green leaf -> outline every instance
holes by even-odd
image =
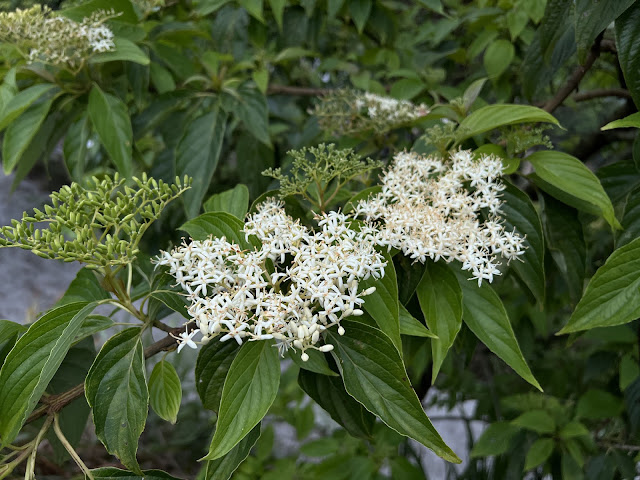
[[[623,12],[635,2],[635,0],[600,0],[595,2],[592,0],[577,0],[575,8],[575,34],[578,53],[578,57],[581,63],[585,61],[587,53],[592,46],[596,37],[610,25],[614,21],[620,16]]]
[[[409,311],[400,303],[399,319],[400,327],[400,333],[403,335],[432,338],[437,339],[437,335],[428,330],[420,321],[413,317]]]
[[[278,352],[272,341],[261,341],[257,342],[245,342],[234,359],[229,369],[223,389],[217,425],[208,454],[202,459],[207,460],[214,460],[225,455],[247,435],[264,417],[276,397],[280,379],[280,364]],[[242,411],[242,415],[237,414]]]
[[[115,61],[128,61],[143,65],[149,65],[150,61],[148,55],[134,43],[128,39],[115,37],[114,40],[115,50],[96,54],[90,58],[89,63],[93,64],[97,64]]]
[[[511,422],[515,426],[534,431],[541,434],[546,433],[551,433],[555,432],[556,426],[554,419],[544,410],[532,410],[522,414]]]
[[[212,212],[203,214],[183,224],[179,229],[185,231],[195,240],[204,240],[211,236],[219,238],[225,237],[228,241],[236,244],[240,246],[244,249],[252,249],[254,244],[251,242],[258,240],[251,237],[249,241],[245,240],[245,236],[243,232],[244,223],[236,217],[226,212]]]
[[[23,333],[27,327],[17,323],[12,322],[8,320],[0,320],[0,368],[1,368],[8,354],[15,344],[19,335]]]
[[[113,11],[118,14],[117,19],[119,22],[138,23],[138,17],[130,1],[131,0],[92,0],[83,3],[75,7],[64,9],[59,11],[60,14],[77,22],[81,22],[86,17],[90,17],[92,13],[101,10]]]
[[[195,217],[200,211],[202,201],[206,193],[218,163],[223,143],[227,120],[226,114],[216,107],[215,109],[194,119],[187,125],[185,132],[176,149],[176,175],[181,177],[187,175],[193,178],[191,188],[181,196],[184,201],[186,214],[190,218]]]
[[[541,438],[535,441],[530,448],[526,456],[524,471],[530,470],[546,462],[551,455],[554,447],[554,441],[550,438]]]
[[[347,392],[341,378],[319,374],[306,370],[300,369],[298,376],[298,383],[305,392],[339,424],[351,435],[358,438],[372,439],[375,417],[351,396]]]
[[[187,319],[191,318],[188,312],[187,301],[184,295],[180,293],[169,290],[155,290],[150,293],[150,297],[160,302],[173,311],[178,313]],[[154,315],[158,313],[157,309],[154,314]]]
[[[640,128],[640,112],[637,112],[626,117],[609,123],[602,127],[601,130],[605,131],[606,130],[621,128]]]
[[[288,354],[295,364],[302,369],[305,369],[320,374],[332,376],[340,376],[330,368],[325,357],[325,354],[315,349],[309,349],[305,352],[309,358],[305,361],[302,360],[300,351],[293,349],[289,349]]]
[[[101,90],[98,85],[94,85],[89,96],[88,112],[92,123],[103,145],[117,169],[123,177],[128,178],[132,177],[132,151],[133,133],[127,107],[120,99]]]
[[[623,229],[616,238],[615,246],[618,248],[627,244],[633,240],[640,237],[640,187],[631,192],[627,197],[624,208],[621,224]]]
[[[135,473],[112,467],[104,467],[102,468],[92,469],[91,472],[94,478],[105,480],[182,480],[167,473],[160,470],[147,470],[141,471],[142,475],[135,474]]]
[[[503,203],[501,209],[505,230],[511,232],[515,229],[519,235],[525,238],[524,245],[525,249],[523,254],[518,257],[520,259],[510,262],[511,267],[531,291],[538,302],[543,306],[545,298],[545,283],[544,254],[545,248],[541,222],[537,212],[528,195],[510,183],[505,181],[504,183],[506,187],[502,194]]]
[[[91,131],[91,127],[88,114],[85,112],[80,119],[71,125],[64,139],[63,147],[64,159],[67,169],[72,179],[76,180],[80,180],[84,173],[87,161],[87,144]]]
[[[636,360],[632,354],[628,353],[622,357],[620,364],[619,377],[619,383],[620,391],[623,391],[640,376],[640,368]]]
[[[462,325],[462,291],[455,275],[447,265],[442,262],[427,262],[423,277],[417,288],[416,293],[429,330],[439,338],[431,340],[433,364],[432,377],[432,384],[435,383],[438,372]]]
[[[286,3],[286,0],[269,0],[269,4],[277,24],[280,31],[282,31],[283,25],[283,15]]]
[[[400,353],[402,350],[402,343],[400,335],[398,289],[396,274],[392,258],[387,252],[383,252],[387,265],[385,268],[385,276],[377,280],[372,277],[360,282],[360,289],[363,291],[373,286],[377,289],[374,293],[364,297],[364,310],[374,319],[378,326],[391,340]]]
[[[391,96],[398,99],[411,100],[427,88],[427,87],[422,81],[417,79],[406,78],[396,81],[393,85],[390,92]]]
[[[553,259],[568,285],[570,295],[575,305],[582,296],[584,281],[586,274],[586,246],[582,224],[579,219],[577,211],[550,197],[544,197],[544,204],[543,217],[547,246]]]
[[[537,177],[533,180],[545,191],[549,190],[548,185],[571,197],[587,204],[592,208],[591,212],[596,211],[605,218],[612,228],[622,228],[615,216],[613,206],[597,177],[577,158],[562,152],[544,150],[530,155],[527,159],[535,168]],[[555,189],[547,192],[568,204],[567,197],[559,198]],[[582,203],[574,204],[568,203],[577,208],[585,208]],[[543,180],[542,184],[536,180]]]
[[[489,76],[494,78],[500,76],[510,65],[515,55],[515,47],[510,41],[503,39],[499,39],[492,42],[487,48],[484,55],[484,66],[486,71]]]
[[[259,90],[250,86],[242,86],[234,93],[229,92],[224,96],[222,105],[228,113],[232,113],[242,122],[248,133],[249,133],[265,145],[271,146],[266,98]]]
[[[583,470],[572,457],[571,455],[563,451],[561,461],[561,474],[563,480],[583,480],[584,478]]]
[[[476,442],[473,447],[470,454],[471,458],[485,457],[487,456],[500,455],[507,452],[511,446],[511,441],[513,437],[520,429],[509,422],[499,422],[491,423]]]
[[[196,363],[195,371],[196,387],[204,407],[217,413],[219,411],[224,383],[230,366],[238,352],[240,348],[235,341],[220,342],[218,337],[207,343],[200,351]]]
[[[330,19],[334,18],[339,11],[340,11],[343,6],[345,2],[345,0],[328,0],[327,3],[327,10],[329,19]]]
[[[177,420],[177,415],[180,408],[182,397],[182,390],[180,378],[172,364],[163,359],[155,365],[149,379],[149,386],[150,404],[154,411],[163,419],[175,424]]]
[[[585,418],[594,420],[603,419],[611,419],[620,415],[623,410],[623,402],[621,398],[617,397],[606,391],[598,389],[591,389],[582,395],[578,401],[576,409],[576,418]]]
[[[368,200],[370,196],[374,196],[381,192],[383,188],[379,185],[375,185],[377,186],[370,187],[360,191],[351,197],[346,203],[343,209],[343,213],[348,213],[354,210],[355,206],[361,201]]]
[[[330,330],[326,333],[329,341],[335,346],[335,352],[347,392],[390,427],[399,433],[414,439],[433,451],[445,460],[456,463],[462,462],[451,449],[447,446],[433,426],[425,413],[419,400],[411,386],[401,356],[391,341],[381,330],[359,322],[344,321],[345,335],[341,336]]]
[[[159,94],[161,95],[165,93],[171,92],[176,90],[176,83],[170,71],[157,63],[153,62],[150,66],[150,78],[153,85]]]
[[[212,195],[204,204],[204,208],[205,212],[227,212],[242,220],[245,216],[249,207],[249,191],[245,184],[238,184],[232,189],[227,190],[223,192]]]
[[[267,92],[269,80],[269,72],[266,68],[252,71],[252,78],[261,93],[265,95]]]
[[[49,99],[32,105],[10,124],[5,133],[2,151],[3,161],[3,167],[5,174],[11,173],[18,163],[41,126],[48,114],[54,99]]]
[[[288,47],[278,53],[274,59],[274,62],[277,63],[283,62],[289,60],[297,59],[308,56],[312,56],[313,52],[309,50],[299,47]]]
[[[590,281],[582,298],[568,322],[557,335],[600,327],[624,324],[636,319],[640,314],[640,296],[638,292],[640,285],[640,237],[613,252],[602,267],[598,269]]]
[[[350,0],[348,3],[349,12],[356,26],[358,33],[362,33],[362,32],[371,12],[372,6],[372,0]]]
[[[261,425],[260,423],[253,428],[249,434],[245,437],[230,451],[224,457],[211,461],[207,461],[206,468],[205,480],[228,480],[241,464],[249,455],[251,450],[258,440],[261,434]]]
[[[263,13],[263,0],[238,0],[239,5],[245,9],[252,16],[261,22],[264,22]]]
[[[79,270],[74,279],[70,284],[62,298],[55,304],[58,306],[76,302],[98,302],[112,297],[109,294],[101,285],[94,270],[84,268]]]
[[[97,436],[105,446],[108,452],[118,457],[125,466],[138,474],[142,473],[136,458],[138,440],[145,426],[148,411],[149,395],[145,375],[143,346],[140,338],[141,328],[128,328],[111,337],[102,347],[87,376],[85,384],[85,393],[90,406]]]
[[[0,112],[0,131],[12,124],[16,118],[17,118],[39,99],[52,90],[58,91],[57,85],[45,83],[43,84],[38,84],[21,91],[9,99]]]
[[[525,380],[542,391],[541,387],[531,372],[522,354],[504,306],[501,300],[487,282],[483,282],[481,287],[470,281],[465,277],[463,272],[458,272],[458,280],[463,293],[463,320],[473,333],[494,353],[504,361]]]
[[[627,85],[635,102],[636,106],[640,106],[640,5],[636,2],[631,5],[631,2],[625,0],[625,4],[630,4],[631,6],[615,20],[615,25],[616,43],[618,59]]]
[[[571,421],[562,427],[559,432],[559,436],[563,439],[568,439],[583,436],[589,436],[590,434],[589,430],[582,423],[578,421]]]
[[[99,315],[89,315],[85,320],[82,325],[75,338],[74,343],[76,343],[85,338],[112,327],[114,322],[108,317]]]
[[[50,381],[55,374],[74,341],[75,337],[86,317],[95,308],[95,304],[75,303],[52,309],[30,326],[28,330],[17,342],[7,356],[0,372],[0,448],[12,442],[17,435],[28,415],[40,399]]]
[[[484,106],[473,112],[462,121],[459,126],[457,136],[457,142],[459,143],[466,139],[502,126],[524,123],[529,123],[540,122],[551,123],[560,126],[559,122],[550,114],[539,108],[527,105],[501,104]]]

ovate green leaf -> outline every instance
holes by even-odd
[[[535,167],[537,178],[533,178],[541,188],[562,201],[580,209],[590,208],[590,213],[595,211],[602,215],[613,228],[620,228],[620,224],[616,218],[611,201],[604,190],[597,177],[577,158],[562,152],[544,150],[531,155],[526,159]],[[571,198],[578,199],[577,203],[569,203]],[[566,195],[558,195],[558,191]],[[586,203],[590,207],[586,207],[582,202]],[[537,182],[538,177],[543,182]],[[551,185],[551,190],[546,186]]]
[[[510,65],[515,55],[515,47],[510,41],[503,39],[498,39],[491,43],[486,50],[484,56],[484,66],[487,73],[490,77],[497,77],[503,73]]]
[[[457,141],[460,142],[466,139],[502,126],[523,123],[543,122],[547,123],[551,123],[559,126],[559,122],[552,115],[537,107],[526,105],[502,104],[484,106],[473,112],[460,123],[458,131]]]
[[[376,418],[351,396],[346,391],[342,379],[337,377],[324,375],[301,369],[298,376],[298,382],[301,388],[340,425],[351,435],[358,438],[371,439]]]
[[[428,330],[421,322],[411,315],[411,313],[400,303],[399,321],[400,325],[400,333],[403,335],[433,338],[439,338],[435,334]]]
[[[215,338],[203,347],[198,354],[195,370],[196,387],[204,407],[218,413],[224,384],[229,368],[240,348],[235,341],[220,342],[219,338]]]
[[[615,20],[616,45],[618,50],[618,59],[624,75],[626,83],[633,97],[636,106],[640,105],[640,5],[636,2]]]
[[[511,423],[516,426],[537,432],[541,434],[546,433],[551,433],[555,432],[556,426],[554,419],[544,410],[532,410],[524,413],[512,421]]]
[[[206,193],[218,163],[219,158],[223,143],[227,117],[220,109],[216,108],[214,110],[192,120],[186,128],[185,132],[176,149],[176,175],[181,176],[188,175],[194,179],[190,189],[181,196],[184,200],[186,213],[190,218],[194,217],[199,213],[203,197]]]
[[[183,224],[179,229],[185,231],[195,240],[203,240],[211,236],[220,238],[225,237],[227,241],[235,243],[239,245],[244,249],[252,248],[253,244],[246,240],[243,230],[244,223],[236,217],[226,212],[214,212],[203,214]]]
[[[392,258],[387,252],[383,252],[387,265],[385,269],[384,277],[377,279],[370,277],[366,280],[360,282],[360,289],[365,290],[373,286],[377,289],[374,293],[364,297],[365,302],[363,306],[367,313],[373,318],[380,328],[392,341],[400,353],[402,350],[402,344],[400,334],[398,288],[395,269]]]
[[[531,372],[521,351],[502,301],[486,281],[479,287],[464,276],[464,272],[459,272],[458,277],[459,283],[463,293],[463,320],[470,329],[486,346],[519,374],[525,380],[540,390],[542,390],[539,384]]]
[[[411,386],[400,354],[391,341],[381,330],[365,324],[351,321],[344,321],[345,335],[341,336],[330,330],[327,331],[327,338],[335,347],[334,352],[339,365],[347,392],[390,427],[401,434],[414,439],[432,450],[438,455],[448,461],[460,464],[460,460],[456,455],[445,443],[433,426],[425,413],[419,400]]]
[[[223,457],[207,462],[206,469],[205,480],[228,480],[235,471],[248,456],[251,450],[260,437],[261,431],[261,425],[260,423],[253,428],[249,434],[245,437],[228,453]]]
[[[115,37],[114,40],[115,50],[96,54],[91,57],[89,63],[96,64],[117,61],[128,61],[144,65],[149,65],[150,61],[148,55],[134,43],[128,39]]]
[[[149,395],[145,375],[143,346],[140,338],[141,328],[128,328],[115,335],[106,342],[100,351],[87,376],[85,384],[85,393],[91,409],[97,436],[111,454],[117,456],[124,465],[138,474],[142,474],[136,456],[138,440],[145,426],[148,411]]]
[[[636,1],[634,0],[602,0],[598,1],[588,0],[577,0],[575,8],[575,34],[579,60],[583,63],[597,36],[614,21],[630,6]]]
[[[607,130],[621,128],[640,128],[640,112],[637,112],[626,117],[609,123],[601,128],[602,131]]]
[[[88,112],[92,123],[103,145],[117,169],[123,177],[128,178],[132,176],[133,169],[132,160],[132,148],[133,136],[131,124],[127,107],[120,99],[102,91],[98,85],[94,85],[89,96]]]
[[[153,370],[149,379],[149,384],[150,404],[154,411],[162,418],[174,424],[177,420],[177,416],[182,398],[182,391],[180,379],[173,365],[163,359],[155,365]]]
[[[245,216],[249,207],[249,189],[243,184],[238,184],[232,189],[227,190],[223,192],[212,195],[204,204],[204,208],[205,212],[227,212],[242,220]]]
[[[264,417],[276,397],[280,379],[280,362],[278,352],[272,341],[260,341],[258,342],[245,342],[240,349],[230,366],[224,386],[221,399],[217,425],[208,454],[202,459],[209,460],[214,460],[225,455],[245,437]]]
[[[515,434],[519,431],[519,428],[513,425],[509,422],[496,422],[489,425],[474,445],[470,455],[472,458],[496,455],[500,455],[508,451],[511,445],[511,440]]]
[[[8,100],[0,112],[0,131],[8,126],[17,118],[39,99],[48,92],[52,91],[54,88],[58,88],[53,84],[48,84],[38,84],[21,91]]]
[[[526,457],[524,471],[530,470],[546,462],[553,450],[554,446],[554,441],[550,438],[539,438],[530,448]]]
[[[583,296],[567,324],[558,334],[562,334],[594,328],[624,324],[636,319],[640,314],[640,237],[613,252],[603,266],[598,269],[590,281]]]
[[[73,303],[52,309],[35,322],[17,342],[7,356],[0,372],[0,446],[12,443],[27,417],[37,403],[65,357],[86,317],[95,307],[95,303]]]
[[[462,325],[462,292],[455,275],[447,265],[442,262],[427,262],[423,277],[416,291],[429,330],[439,338],[431,340],[433,364],[432,383],[435,383],[438,372]]]
[[[32,105],[10,124],[5,133],[4,138],[2,151],[3,161],[3,167],[5,174],[11,173],[22,157],[47,116],[53,102],[53,98]]]
[[[504,220],[504,229],[509,232],[515,230],[521,236],[525,237],[524,246],[524,253],[510,263],[510,266],[531,291],[540,304],[544,304],[545,294],[545,281],[544,258],[545,248],[541,222],[537,212],[529,197],[518,188],[507,182],[503,182],[507,188],[502,192],[502,198],[504,202],[501,207],[501,215]]]

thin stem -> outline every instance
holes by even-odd
[[[35,473],[35,464],[37,453],[38,447],[44,435],[48,430],[52,423],[53,418],[48,416],[33,442],[33,446],[28,459],[26,466],[25,476],[25,480],[36,480]]]
[[[60,427],[59,422],[59,417],[56,412],[53,417],[54,419],[53,428],[55,433],[59,440],[72,458],[83,472],[90,480],[95,480],[91,472],[81,459],[75,450],[66,438]]]

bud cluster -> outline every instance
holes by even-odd
[[[400,100],[367,92],[362,92],[346,89],[340,89],[328,93],[322,97],[312,112],[318,119],[320,125],[323,130],[341,135],[350,134],[359,134],[368,132],[383,133],[393,129],[408,125],[429,113],[429,108],[423,104],[416,105],[406,100]]]
[[[29,9],[24,10],[18,9],[12,12],[0,13],[0,40],[12,44],[27,58],[30,63],[38,62],[63,67],[76,71],[94,54],[114,50],[113,33],[105,24],[108,19],[116,16],[114,11],[106,11],[102,10],[94,12],[80,22],[76,22],[52,11],[47,7],[37,5]]]
[[[281,353],[292,347],[302,351],[302,360],[308,360],[305,350],[311,348],[326,352],[332,349],[331,345],[318,346],[323,331],[337,324],[339,334],[345,333],[339,322],[350,315],[362,315],[363,297],[374,292],[374,287],[360,292],[359,282],[370,277],[378,278],[384,275],[385,259],[375,248],[373,232],[365,226],[359,232],[349,228],[349,219],[343,213],[331,212],[316,216],[318,231],[312,231],[285,213],[283,204],[272,199],[261,204],[256,213],[247,218],[244,229],[247,238],[254,236],[261,241],[261,246],[247,251],[221,237],[186,243],[169,252],[164,252],[157,260],[157,265],[165,265],[187,293],[191,303],[188,310],[202,336],[203,344],[219,334],[221,342],[232,339],[241,344],[245,338],[250,341],[275,339]],[[191,333],[178,339],[189,344]]]
[[[112,179],[108,177],[101,180],[93,176],[89,189],[74,182],[51,194],[51,205],[44,205],[44,211],[35,208],[31,216],[25,212],[21,221],[13,220],[12,225],[0,228],[0,247],[18,247],[28,250],[43,258],[60,259],[67,262],[78,261],[85,264],[90,268],[102,268],[108,266],[128,264],[133,261],[138,252],[138,244],[142,236],[151,223],[157,219],[166,205],[189,188],[190,179],[186,176],[183,183],[176,177],[176,183],[172,185],[149,178],[144,173],[142,179],[132,178],[137,188],[131,188],[117,175]]]
[[[288,173],[284,174],[280,168],[265,170],[262,174],[280,180],[280,194],[282,198],[291,195],[301,195],[322,209],[327,206],[335,195],[347,182],[372,170],[382,167],[382,162],[369,159],[363,160],[350,149],[336,149],[334,144],[320,144],[319,146],[289,151],[288,155],[293,157],[292,167]]]
[[[396,155],[394,165],[382,176],[382,192],[357,205],[355,213],[367,221],[376,222],[378,230],[377,239],[378,244],[398,249],[413,259],[424,263],[427,258],[437,261],[442,258],[447,262],[455,260],[462,262],[462,270],[469,270],[480,285],[483,280],[493,281],[494,275],[499,275],[497,255],[511,261],[522,254],[524,238],[513,232],[506,231],[500,217],[500,192],[506,187],[500,181],[503,166],[500,159],[493,156],[483,156],[476,161],[471,152],[462,150],[451,153],[448,161],[437,156],[423,157],[413,152],[402,152]]]

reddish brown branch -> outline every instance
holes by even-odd
[[[577,102],[585,101],[598,98],[606,97],[610,97],[631,98],[631,94],[628,90],[621,88],[613,88],[611,89],[596,89],[584,92],[580,92],[573,95],[571,98]]]
[[[555,96],[546,103],[543,107],[544,110],[550,113],[554,111],[558,106],[562,104],[567,97],[575,90],[586,73],[593,65],[600,53],[599,40],[590,51],[584,64],[577,67],[573,72],[565,84],[558,91]]]
[[[332,89],[321,88],[305,87],[300,87],[284,85],[273,84],[268,86],[267,91],[267,95],[274,95],[279,94],[299,96],[320,96],[328,94]]]

